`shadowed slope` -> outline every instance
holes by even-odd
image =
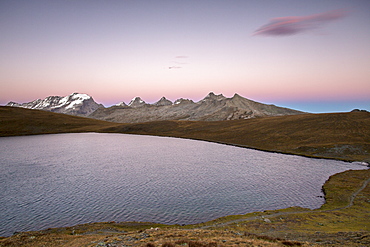
[[[89,132],[96,131],[100,128],[115,125],[108,122],[80,117],[38,110],[33,110],[15,107],[0,107],[0,136],[16,136],[20,135],[43,134],[58,133],[81,132]]]
[[[271,151],[281,152],[320,157],[338,158],[348,160],[365,160],[370,161],[370,113],[364,112],[353,112],[349,113],[311,114],[259,118],[244,120],[205,122],[197,121],[163,121],[134,124],[130,124],[108,128],[102,131],[114,132],[168,136],[197,139],[230,144]]]

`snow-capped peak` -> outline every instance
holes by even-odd
[[[86,94],[77,93],[73,93],[69,96],[73,99],[86,100],[87,100],[91,98],[92,97]]]
[[[58,107],[62,106],[63,105],[69,105],[65,107],[67,108],[65,109],[73,109],[76,105],[80,105],[81,104],[86,100],[92,99],[90,98],[92,97],[86,94],[74,93],[73,93],[70,95],[65,97],[60,101],[60,105]]]
[[[92,98],[92,97],[86,94],[77,93],[73,93],[65,97],[57,96],[49,96],[44,99],[38,99],[31,102],[19,104],[11,102],[9,102],[9,105],[19,107],[31,109],[38,109],[56,112],[65,113],[69,114],[70,112],[74,112],[74,114],[79,115],[87,115],[94,111],[100,107]]]

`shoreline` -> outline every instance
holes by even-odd
[[[166,137],[183,139],[199,141],[203,141],[207,142],[214,143],[231,146],[235,147],[244,148],[260,151],[264,152],[281,154],[298,156],[315,159],[322,159],[335,160],[342,161],[350,163],[356,162],[361,163],[366,163],[362,165],[370,168],[370,163],[365,161],[354,160],[346,158],[334,157],[317,156],[305,154],[296,153],[292,152],[276,150],[260,149],[262,148],[252,147],[247,145],[237,144],[219,141],[208,140],[204,139],[190,138],[185,137],[165,136],[161,136],[148,134],[149,136]],[[93,132],[96,133],[112,133],[110,132]],[[126,133],[116,133],[119,134],[128,134]],[[143,135],[141,134],[134,134],[137,135]]]

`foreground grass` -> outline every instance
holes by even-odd
[[[348,171],[334,175],[325,183],[326,202],[321,208],[314,210],[299,208],[292,208],[252,213],[244,215],[227,216],[201,224],[184,226],[174,225],[166,225],[138,222],[125,222],[121,223],[113,222],[84,224],[71,227],[56,228],[32,232],[18,233],[10,237],[0,239],[0,246],[147,246],[317,246],[370,246],[369,220],[370,216],[370,186],[363,186],[364,182],[370,179],[370,170],[359,171]],[[349,203],[354,194],[353,205]]]

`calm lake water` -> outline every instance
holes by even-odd
[[[51,227],[71,226],[77,224],[102,221],[146,221],[171,224],[187,224],[203,222],[227,215],[298,206],[314,209],[320,207],[324,202],[321,187],[330,175],[350,169],[365,169],[366,167],[356,164],[330,160],[313,159],[296,156],[270,153],[207,142],[172,138],[117,134],[82,133],[0,138],[0,236],[8,236],[17,231],[39,230]]]

